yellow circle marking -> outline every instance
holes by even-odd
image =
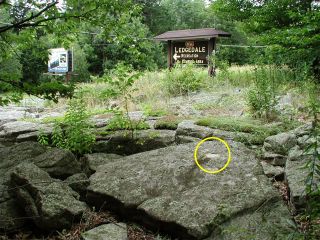
[[[216,174],[221,172],[227,168],[231,161],[231,153],[230,148],[227,142],[217,137],[209,137],[200,141],[197,145],[194,152],[194,159],[197,166],[203,171],[210,174]],[[216,140],[222,143],[223,143],[226,148],[228,152],[228,159],[226,163],[221,169],[213,171],[206,169],[201,166],[198,161],[198,157],[197,155],[199,148],[204,142],[208,141],[209,140]]]

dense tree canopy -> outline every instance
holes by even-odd
[[[213,9],[219,17],[242,23],[243,28],[252,41],[269,46],[267,50],[270,58],[266,56],[265,59],[270,62],[287,64],[293,68],[300,71],[304,69],[315,73],[319,73],[320,39],[320,6],[319,2],[310,0],[271,0],[265,1],[243,0],[216,0],[213,5]]]

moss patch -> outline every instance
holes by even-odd
[[[158,120],[157,120],[154,126],[155,129],[161,129],[172,130],[176,130],[178,128],[178,124],[183,121],[182,120],[182,119],[171,116],[169,116],[162,119]]]
[[[228,131],[239,132],[249,133],[266,132],[269,134],[276,134],[280,132],[281,132],[282,128],[273,126],[272,127],[265,125],[262,121],[246,118],[221,117],[217,118],[204,118],[197,121],[196,122],[197,125],[210,127],[211,128],[224,130]]]

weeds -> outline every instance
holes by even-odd
[[[272,120],[274,117],[276,112],[275,107],[278,102],[276,95],[276,86],[274,77],[272,73],[272,68],[270,67],[270,71],[267,69],[261,67],[256,69],[255,70],[255,79],[254,83],[248,92],[247,97],[247,104],[252,114],[257,117],[261,118],[263,117],[268,120]]]

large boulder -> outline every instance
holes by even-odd
[[[297,146],[292,148],[289,154],[288,161],[287,159],[285,170],[285,178],[287,182],[290,193],[290,201],[293,207],[298,210],[305,206],[306,202],[306,186],[305,182],[310,172],[309,168],[305,167],[307,163],[311,161],[313,157],[312,152],[307,153],[303,150]],[[320,179],[316,173],[313,180],[315,184],[320,184]],[[320,152],[320,147],[317,151]]]
[[[44,153],[32,159],[32,162],[40,168],[44,170],[52,176],[51,177],[64,179],[70,176],[81,172],[81,164],[76,158],[73,153],[68,150],[60,149],[56,148],[52,148],[50,149],[46,149],[48,150]]]
[[[109,224],[105,224],[97,227],[86,232],[82,234],[82,238],[85,240],[126,240],[128,239],[127,234],[127,228],[126,224],[122,223],[111,223]]]
[[[133,136],[131,131],[117,131],[116,133],[102,137],[98,137],[97,141],[93,148],[93,152],[116,153],[114,154],[127,155],[142,152],[165,147],[175,144],[175,131],[165,130],[150,130],[138,130],[133,132]]]
[[[10,147],[6,147],[0,148],[0,160],[1,158],[0,167],[0,184],[5,183],[9,180],[10,174],[12,169],[19,164],[26,161],[30,161],[40,155],[44,153],[47,149],[47,148],[36,142],[23,142],[25,143],[16,144]]]
[[[43,125],[45,124],[39,126],[41,127],[36,131],[29,132],[21,134],[19,134],[16,138],[16,142],[34,141],[37,141],[39,136],[42,134],[44,134],[48,136],[51,136],[53,131],[53,126],[51,125]]]
[[[183,144],[141,153],[128,156],[106,164],[99,167],[96,173],[91,176],[86,200],[97,207],[107,206],[113,210],[128,217],[132,215],[134,219],[147,224],[151,227],[158,228],[176,235],[183,239],[202,239],[211,235],[219,225],[248,211],[254,212],[272,202],[282,201],[277,192],[270,184],[254,154],[241,143],[229,141],[232,153],[232,160],[226,170],[218,174],[208,174],[201,171],[194,162],[193,155],[196,143]],[[198,156],[205,156],[199,161],[208,160],[203,166],[210,169],[214,166],[220,168],[227,161],[227,153],[225,147],[215,141],[205,143],[201,146]],[[266,228],[269,223],[269,219],[263,222]]]
[[[22,226],[25,218],[24,212],[18,207],[16,199],[11,196],[6,189],[13,187],[10,184],[10,176],[15,167],[22,163],[29,163],[33,162],[44,170],[49,172],[53,175],[66,177],[71,175],[80,171],[80,165],[69,151],[61,150],[55,148],[49,149],[36,142],[24,142],[8,147],[4,147],[0,148],[0,212],[4,222],[0,224],[0,229],[6,231],[15,230]],[[70,166],[70,168],[65,166]]]
[[[13,121],[15,122],[10,122],[2,125],[0,128],[0,134],[6,138],[14,138],[20,134],[37,131],[39,129],[40,129],[41,124],[39,123],[30,122],[22,121]]]
[[[74,221],[79,220],[83,212],[87,210],[86,204],[78,200],[79,195],[61,181],[52,179],[49,174],[42,170],[32,163],[20,163],[11,174],[11,183],[14,188],[13,193],[18,200],[18,204],[24,209],[27,216],[31,218],[38,227],[45,230],[55,230],[70,227]]]

